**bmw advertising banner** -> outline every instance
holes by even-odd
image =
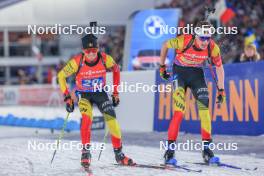
[[[170,30],[172,29],[176,29],[178,24],[179,19],[181,16],[181,9],[154,9],[152,10],[147,10],[141,11],[136,14],[133,19],[132,25],[131,41],[130,56],[129,61],[128,70],[145,70],[156,69],[159,63],[160,50],[162,43],[166,40],[170,38],[176,37],[177,32]],[[174,56],[174,51],[170,51],[166,60],[166,64],[169,66]]]
[[[209,106],[212,122],[212,134],[221,134],[244,135],[257,135],[264,134],[264,88],[263,90],[264,84],[264,62],[259,62],[255,63],[250,63],[228,64],[224,65],[225,73],[225,81],[226,101],[220,106],[216,104],[216,87],[208,68],[204,68],[209,90]],[[154,131],[167,131],[168,129],[169,123],[172,117],[173,110],[172,105],[172,92],[156,92],[155,94]],[[187,88],[186,99],[185,115],[181,125],[180,130],[189,133],[200,133],[201,126],[195,99],[192,95],[191,91]],[[164,86],[171,83],[161,80],[158,71],[156,74],[156,84]]]

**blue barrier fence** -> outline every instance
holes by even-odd
[[[61,130],[63,126],[64,120],[64,118],[60,117],[56,117],[56,118],[48,120],[49,119],[40,119],[36,118],[20,117],[14,116],[13,114],[9,114],[5,116],[1,116],[0,114],[0,125],[9,126],[24,127],[41,128],[57,130]],[[105,127],[105,125],[104,120],[102,116],[97,116],[93,118],[92,130],[97,130],[104,129]],[[65,129],[67,131],[73,131],[80,130],[80,123],[76,121],[72,120],[71,120],[67,122],[67,125]]]
[[[51,120],[43,119],[38,119],[22,117],[17,117],[11,114],[9,114],[5,116],[0,116],[0,125],[11,126],[24,127],[43,128],[59,130],[62,128],[64,120],[63,118],[59,117],[56,118]],[[78,122],[71,120],[67,123],[67,125],[65,129],[67,131],[71,131],[78,130],[80,129],[80,125]]]

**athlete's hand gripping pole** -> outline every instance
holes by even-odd
[[[66,104],[66,110],[69,114],[70,113],[74,111],[74,100],[72,99],[70,94],[68,94],[64,96],[64,101]]]
[[[112,96],[112,98],[113,106],[116,107],[118,106],[120,102],[119,95],[114,93]]]
[[[219,89],[217,93],[217,102],[215,103],[222,104],[224,101],[225,103],[226,98],[224,89]]]
[[[160,70],[159,68],[161,78],[167,81],[168,79],[169,81],[170,75],[167,71],[166,66],[166,65],[160,65]]]

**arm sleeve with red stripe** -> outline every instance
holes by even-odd
[[[111,69],[113,73],[113,88],[114,86],[113,94],[118,94],[118,87],[120,84],[120,69],[118,65],[119,64],[116,64],[114,60],[110,55],[106,55],[105,57],[105,61],[107,69]]]
[[[118,94],[118,89],[117,89],[120,84],[120,70],[118,65],[116,64],[114,65],[112,71],[113,69],[113,79],[114,91],[113,89],[114,93],[113,91],[114,94]]]

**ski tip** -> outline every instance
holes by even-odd
[[[259,168],[257,167],[251,169],[247,168],[244,170],[251,171],[255,171]]]
[[[185,171],[189,172],[193,172],[200,173],[203,171],[201,169],[197,170],[189,169]]]

